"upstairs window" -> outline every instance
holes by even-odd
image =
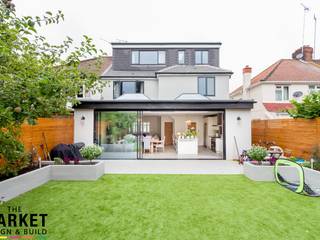
[[[319,91],[317,92],[320,92],[320,85],[309,85],[309,93],[315,92]]]
[[[208,51],[196,51],[195,54],[195,64],[208,64]]]
[[[289,100],[289,86],[276,86],[275,95],[276,101],[285,101]]]
[[[178,51],[178,64],[185,64],[185,51]]]
[[[150,65],[161,64],[165,64],[166,60],[166,52],[164,51],[132,51],[131,60],[132,64],[139,64]]]
[[[113,98],[115,99],[119,97],[124,94],[137,93],[143,93],[144,91],[144,83],[141,81],[115,81],[113,85]]]
[[[215,96],[215,79],[212,77],[199,77],[198,80],[198,93],[204,96]]]

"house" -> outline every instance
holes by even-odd
[[[284,111],[292,107],[290,100],[294,99],[298,101],[301,101],[303,97],[313,91],[320,91],[320,65],[317,64],[319,60],[313,60],[312,57],[313,51],[312,47],[304,46],[303,50],[304,54],[301,54],[301,48],[295,51],[292,55],[292,59],[281,59],[276,62],[260,73],[256,77],[251,78],[252,69],[247,66],[243,69],[243,85],[233,91],[229,96],[233,99],[253,99],[257,102],[252,111],[252,119],[268,119],[287,118],[290,116]]]
[[[229,100],[229,82],[232,72],[220,67],[219,54],[221,43],[211,42],[194,42],[186,43],[178,42],[140,43],[118,42],[112,44],[113,51],[112,64],[101,74],[101,78],[107,82],[103,92],[80,99],[81,103],[74,107],[75,125],[74,138],[76,142],[84,142],[88,145],[95,143],[103,147],[104,151],[102,155],[102,159],[233,159],[238,158],[238,152],[251,146],[251,111],[254,101],[250,100]]]

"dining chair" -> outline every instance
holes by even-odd
[[[144,151],[145,153],[147,149],[150,153],[151,151],[151,136],[146,136],[144,137],[143,138],[143,143]]]
[[[162,137],[164,138],[160,141],[159,142],[159,143],[155,145],[156,151],[158,151],[158,149],[162,149],[163,152],[164,150],[165,144],[164,146],[165,142],[165,137]]]

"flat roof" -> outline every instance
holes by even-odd
[[[220,42],[112,42],[111,44],[113,48],[142,48],[140,49],[147,48],[197,48],[220,48],[220,47],[222,43]]]
[[[234,109],[252,109],[255,101],[251,100],[129,100],[81,100],[79,104],[74,106],[75,109],[90,109],[112,111],[157,111],[162,110],[169,111],[173,111],[177,110],[186,111],[217,110]]]

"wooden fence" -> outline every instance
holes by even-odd
[[[40,146],[41,144],[45,144],[43,135],[45,136],[49,151],[56,145],[60,143],[68,144],[73,143],[74,135],[74,121],[73,116],[68,116],[66,117],[42,118],[38,119],[36,125],[23,124],[22,129],[21,135],[21,139],[24,144],[27,151],[31,151],[34,146],[41,157],[43,157],[43,153]]]
[[[305,159],[310,159],[311,152],[313,147],[320,144],[320,118],[311,120],[303,119],[288,119],[266,120],[252,120],[252,143],[257,145],[260,141],[269,142],[274,141],[276,145],[277,145],[284,149],[288,149],[292,151],[292,155],[298,157],[302,157]]]

